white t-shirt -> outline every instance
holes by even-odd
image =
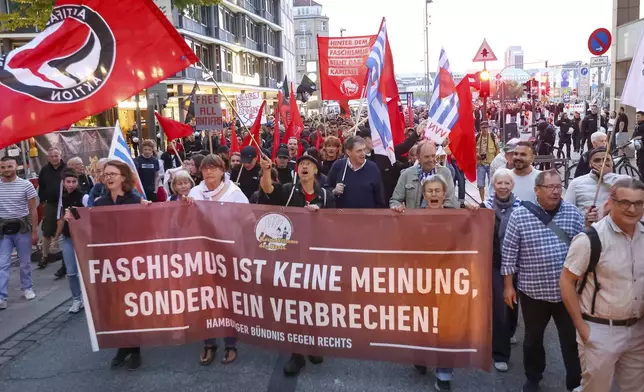
[[[520,176],[516,174],[513,169],[512,173],[514,180],[514,185],[513,194],[519,199],[523,201],[529,201],[537,204],[537,199],[535,191],[535,181],[537,176],[540,172],[539,170],[532,168],[532,172],[525,176]]]
[[[0,218],[5,219],[18,219],[29,215],[28,201],[37,197],[37,193],[31,182],[18,177],[13,182],[6,182],[0,181]]]
[[[228,181],[226,183],[228,188],[224,193],[216,202],[241,203],[247,204],[249,203],[248,199],[241,190],[238,186],[233,183]],[[207,200],[205,193],[207,190],[205,182],[201,182],[198,186],[192,188],[188,196],[193,198],[195,200]]]

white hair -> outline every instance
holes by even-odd
[[[598,141],[600,137],[605,136],[607,137],[607,135],[606,133],[601,131],[596,131],[598,132],[594,132],[591,136],[591,143],[594,142]]]
[[[67,165],[70,166],[76,164],[81,164],[82,166],[83,162],[82,159],[79,157],[73,157],[68,160]]]
[[[106,163],[110,161],[112,159],[106,158],[102,158],[97,162],[97,166],[104,167]]]
[[[506,168],[499,168],[501,169],[497,169],[492,177],[492,183],[495,184],[497,180],[503,177],[508,177],[514,185],[514,179],[511,170]]]

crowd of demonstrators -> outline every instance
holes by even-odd
[[[644,384],[642,365],[644,358],[644,330],[642,326],[642,282],[644,278],[644,266],[641,262],[644,251],[644,227],[641,222],[644,212],[644,183],[636,179],[624,178],[614,183],[610,189],[610,196],[606,202],[607,215],[585,232],[575,237],[571,243],[560,279],[561,295],[577,332],[576,340],[581,364],[581,390],[585,392],[601,392],[614,390],[615,384],[619,391],[641,391]]]
[[[480,196],[480,200],[484,200],[485,196],[486,178],[488,181],[491,179],[490,168],[491,163],[497,155],[499,146],[496,137],[489,129],[489,125],[487,121],[483,121],[480,125],[480,131],[476,138],[477,170],[477,184]]]
[[[563,303],[559,286],[559,279],[571,239],[584,230],[585,219],[575,206],[562,200],[563,187],[559,174],[554,170],[540,172],[535,181],[536,204],[523,200],[522,205],[513,211],[508,221],[503,242],[501,272],[504,276],[504,296],[506,304],[511,308],[516,308],[520,299],[525,329],[523,346],[524,354],[523,363],[527,380],[523,388],[523,392],[537,392],[546,367],[545,352],[543,343],[545,330],[550,320],[554,319],[558,332],[566,373],[566,387],[570,392],[580,386],[581,373],[573,323]],[[518,280],[516,291],[514,284],[515,274]]]
[[[8,308],[8,284],[12,259],[11,253],[15,247],[20,267],[20,286],[26,299],[30,300],[36,297],[33,288],[31,259],[32,247],[38,240],[38,231],[37,194],[35,188],[29,181],[17,177],[18,160],[14,157],[6,156],[0,159],[0,216],[0,310]]]
[[[598,131],[589,136],[589,140],[591,147],[589,150],[581,154],[574,175],[575,178],[588,174],[590,171],[589,154],[592,149],[603,148],[607,148],[608,138],[607,134],[601,131]]]

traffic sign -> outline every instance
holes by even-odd
[[[590,73],[588,67],[581,67],[580,74],[578,86],[578,90],[579,96],[584,97],[590,97]]]
[[[590,67],[604,67],[609,65],[609,63],[608,56],[599,56],[595,57],[591,57],[590,60]]]
[[[498,59],[497,58],[489,45],[486,40],[485,38],[476,54],[473,60],[473,62],[480,62],[495,61]]]
[[[609,49],[611,45],[612,41],[612,37],[610,31],[604,28],[599,28],[593,32],[590,36],[588,40],[588,48],[591,53],[595,56],[599,56],[605,54]]]

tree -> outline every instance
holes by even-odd
[[[0,14],[0,31],[12,31],[23,28],[31,28],[36,27],[40,32],[44,29],[49,18],[50,14],[56,0],[10,0],[11,8],[12,12],[7,14]],[[199,6],[218,5],[222,0],[172,0],[172,5],[180,10],[184,9],[192,5]],[[111,1],[127,1],[125,0],[108,0]]]
[[[523,89],[523,85],[519,82],[511,80],[509,81],[504,81],[501,85],[503,89],[503,98],[506,100],[514,100],[518,99],[522,97],[524,93]],[[501,98],[501,88],[499,88],[496,93],[496,98],[499,99]]]

